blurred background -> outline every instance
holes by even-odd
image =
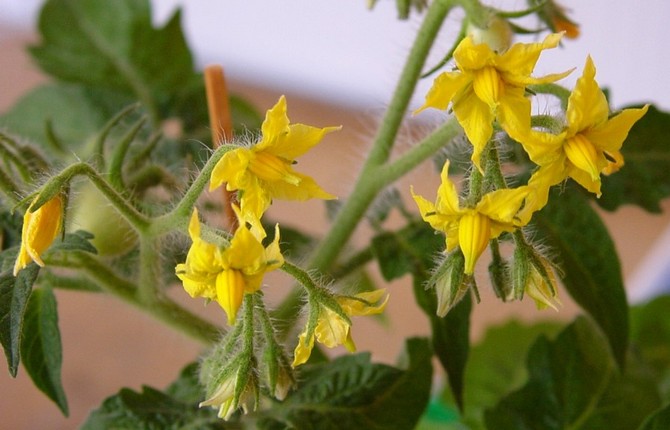
[[[329,192],[345,197],[352,185],[370,139],[389,99],[419,23],[419,16],[403,22],[396,19],[395,1],[380,0],[373,11],[366,9],[365,1],[303,0],[231,0],[216,2],[209,0],[152,0],[155,23],[161,24],[180,6],[183,10],[182,22],[199,67],[214,63],[224,66],[231,91],[248,99],[262,112],[274,104],[281,94],[287,95],[291,120],[317,126],[343,125],[343,131],[330,136],[300,164]],[[63,383],[70,404],[71,418],[63,418],[57,408],[34,387],[22,368],[16,381],[1,370],[0,429],[73,429],[82,423],[88,411],[125,385],[138,390],[142,384],[162,388],[174,379],[183,365],[196,359],[202,347],[110,297],[57,291],[64,354]],[[544,53],[535,71],[536,76],[577,67],[568,85],[580,75],[586,55],[591,54],[598,69],[597,81],[611,90],[611,102],[616,109],[632,103],[651,103],[670,111],[670,59],[666,49],[670,3],[660,0],[637,2],[619,0],[563,1],[571,16],[580,25],[581,37],[563,42],[563,47]],[[631,206],[603,215],[619,250],[630,299],[639,302],[670,287],[670,201],[663,202],[664,214],[650,214]],[[26,46],[38,41],[35,30],[36,14],[42,2],[37,0],[1,0],[0,5],[0,112],[4,112],[22,95],[45,80],[24,50]],[[371,350],[376,360],[393,362],[406,336],[429,333],[426,318],[406,303],[414,301],[406,278],[388,285],[391,296],[386,324],[355,320],[354,337],[360,350]],[[486,326],[508,319],[569,318],[577,311],[563,293],[564,306],[559,313],[535,311],[532,301],[501,306],[490,291],[482,291],[482,303],[474,308],[474,337],[480,336]],[[325,226],[322,203],[310,201],[308,209],[298,211],[290,204],[277,203],[272,209],[272,216],[318,233]],[[400,188],[413,184],[420,194],[434,195],[438,182],[431,165],[405,179]],[[222,322],[222,313],[213,305],[205,309],[199,301],[189,300],[180,288],[173,292],[188,307]],[[444,24],[443,49],[438,46],[428,64],[435,64],[457,30],[453,16]],[[413,132],[429,126],[413,119],[407,124],[407,142],[401,143],[400,150],[410,145]],[[494,6],[506,9],[524,9],[525,1],[491,1]],[[424,80],[413,104],[417,108],[433,79]]]

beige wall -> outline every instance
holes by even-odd
[[[71,418],[63,419],[55,406],[35,389],[22,368],[16,380],[12,380],[6,371],[0,371],[0,429],[68,429],[77,427],[85,418],[88,410],[100,404],[105,397],[125,386],[139,389],[142,384],[163,388],[173,379],[184,364],[197,358],[200,349],[199,345],[113,298],[100,295],[57,291],[64,354],[63,382],[70,404]],[[374,132],[379,116],[378,112],[357,112],[344,110],[288,94],[289,117],[294,121],[320,126],[344,125],[342,132],[328,137],[320,147],[301,161],[301,169],[312,174],[329,192],[345,197],[356,176],[356,167],[362,162],[369,138]],[[400,350],[404,336],[428,333],[426,319],[413,305],[412,291],[406,278],[387,286],[392,296],[388,306],[389,322],[385,327],[370,321],[355,321],[354,336],[360,350],[370,349],[377,359],[391,362]],[[664,215],[651,215],[635,208],[627,208],[604,216],[620,252],[625,276],[631,275],[659,233],[670,224],[670,202],[666,201]],[[20,49],[26,38],[8,40],[0,40],[0,111],[4,111],[24,92],[44,80]],[[487,289],[482,272],[482,303],[474,309],[474,333],[479,336],[485,326],[513,316],[525,319],[548,318],[567,318],[576,311],[563,293],[564,307],[559,314],[552,311],[537,312],[529,301],[506,305],[499,303]],[[324,227],[323,206],[318,202],[311,202],[297,210],[294,203],[278,203],[271,211],[271,215],[284,222],[300,225],[316,233]],[[280,91],[257,88],[238,82],[230,82],[231,91],[247,96],[262,111],[277,101]],[[438,181],[431,166],[422,169],[400,185],[405,191],[410,182],[427,195],[434,194]],[[213,305],[205,310],[198,301],[189,300],[180,288],[172,292],[192,309],[205,312],[212,320],[223,322],[223,314]],[[286,279],[270,278],[268,289],[277,291],[287,287]],[[425,127],[414,124],[406,134],[411,135]],[[360,230],[354,239],[360,243],[368,234]]]

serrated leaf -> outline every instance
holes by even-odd
[[[648,111],[631,129],[621,151],[625,160],[625,164],[621,170],[611,175],[602,177],[602,196],[596,200],[599,205],[608,210],[613,210],[624,204],[635,204],[651,212],[661,213],[660,201],[670,195],[670,137],[670,113],[661,111],[651,105]]]
[[[603,222],[590,205],[588,199],[573,187],[568,186],[562,194],[552,193],[549,204],[535,216],[538,236],[559,256],[559,263],[562,268],[561,278],[567,290],[575,301],[592,316],[606,335],[615,357],[620,366],[624,365],[628,341],[628,306],[622,278],[621,268],[615,246]]]
[[[62,348],[59,329],[56,300],[52,290],[42,288],[34,290],[30,297],[24,320],[23,335],[20,346],[22,363],[36,386],[52,400],[56,403],[65,416],[69,415],[67,401],[61,382]]]
[[[129,98],[101,88],[93,88],[69,84],[46,84],[31,91],[20,99],[10,110],[0,117],[0,126],[6,128],[12,132],[44,147],[48,146],[46,127],[47,122],[51,122],[54,133],[60,141],[67,145],[68,151],[76,152],[80,157],[85,158],[92,148],[87,148],[86,145],[116,112],[131,102]]]
[[[151,8],[148,0],[119,0],[112,2],[102,2],[95,0],[49,0],[42,8],[39,19],[39,28],[42,38],[41,43],[30,50],[42,69],[61,80],[93,86],[112,88],[131,94],[144,101],[157,96],[173,87],[182,85],[193,73],[192,59],[179,24],[180,12],[175,13],[163,28],[153,28],[151,21]]]
[[[670,405],[667,405],[653,414],[637,429],[640,430],[667,430],[670,426]]]
[[[424,339],[413,338],[408,340],[406,346],[408,362],[406,368],[402,369],[382,364],[371,364],[369,354],[365,353],[341,357],[327,363],[305,367],[299,377],[302,385],[288,399],[270,412],[273,428],[277,428],[277,420],[283,421],[292,428],[325,430],[332,429],[386,429],[401,430],[414,428],[429,400],[432,375],[431,353],[428,341]]]
[[[647,414],[656,409],[658,400],[646,381],[639,379],[634,374],[620,377],[606,340],[595,326],[586,318],[580,317],[559,334],[553,342],[542,336],[531,346],[527,362],[529,378],[527,383],[520,389],[503,398],[497,406],[485,413],[486,426],[492,430],[517,430],[521,429],[556,430],[569,428],[575,430],[602,428],[610,430],[625,430],[637,427]]]
[[[20,347],[23,329],[24,318],[32,288],[39,272],[39,266],[33,264],[20,271],[18,275],[14,277],[11,270],[5,272],[0,275],[0,340],[6,355],[10,373],[13,377],[17,375],[21,352]]]
[[[224,421],[217,417],[215,409],[209,408],[199,408],[197,403],[185,403],[167,394],[145,385],[140,393],[124,387],[120,392],[106,399],[100,407],[91,413],[81,428],[83,430],[106,430],[113,429],[136,430],[170,430],[199,429],[212,430],[229,428]]]
[[[90,232],[82,230],[78,230],[74,232],[65,234],[62,241],[55,242],[50,249],[50,251],[54,251],[58,250],[65,251],[73,251],[78,250],[96,254],[97,252],[96,248],[89,242],[94,236]]]

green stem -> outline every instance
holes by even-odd
[[[565,111],[567,108],[568,101],[571,94],[570,90],[569,90],[562,86],[554,83],[545,83],[543,84],[538,84],[529,86],[528,89],[534,93],[539,94],[548,94],[552,95],[556,97],[560,100],[562,109]]]
[[[53,256],[45,255],[45,262],[49,265],[80,270],[107,292],[120,299],[148,313],[161,321],[205,345],[210,345],[220,336],[221,330],[210,323],[193,314],[166,298],[149,302],[142,301],[136,287],[132,282],[120,277],[92,255],[81,251],[71,251],[59,258]]]
[[[222,145],[214,151],[201,171],[179,202],[170,212],[153,220],[152,231],[156,234],[160,234],[172,231],[176,228],[187,225],[194,207],[198,199],[204,190],[218,161],[229,151],[235,149],[236,145]]]
[[[75,176],[82,175],[87,177],[108,200],[121,215],[137,230],[141,232],[147,230],[151,224],[151,220],[134,207],[122,196],[88,164],[82,162],[71,165],[52,178],[45,184],[40,193],[37,200],[33,206],[35,210],[59,193]]]

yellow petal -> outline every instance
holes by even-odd
[[[490,107],[473,94],[469,95],[463,95],[453,106],[453,110],[459,122],[473,146],[472,162],[482,171],[480,164],[481,153],[490,139],[493,132],[493,126],[494,114]]]
[[[294,360],[291,367],[297,367],[297,366],[305,363],[309,358],[314,345],[314,338],[313,334],[309,339],[306,338],[307,334],[306,331],[299,335],[299,340],[294,352]]]
[[[412,113],[416,114],[430,107],[442,110],[446,110],[450,102],[461,92],[465,90],[472,80],[472,76],[464,74],[460,72],[444,72],[437,77],[426,96],[424,105]]]
[[[477,205],[476,210],[487,217],[500,223],[508,223],[511,227],[515,217],[520,208],[531,189],[525,185],[517,188],[503,189],[498,190],[485,194]]]
[[[279,199],[303,201],[314,198],[331,200],[337,197],[329,193],[324,190],[310,177],[301,173],[296,172],[291,169],[291,174],[298,179],[298,183],[294,184],[286,181],[278,181],[266,182],[263,184],[269,195]]]
[[[257,176],[260,180],[269,182],[282,181],[295,185],[299,184],[300,179],[293,174],[290,161],[279,157],[267,151],[253,151],[248,166],[250,172]]]
[[[648,110],[648,104],[643,107],[637,108],[625,109],[605,122],[588,130],[583,133],[597,148],[610,152],[615,152],[620,150],[623,143],[627,137],[630,130],[635,123],[645,115]]]
[[[473,85],[473,89],[478,98],[488,105],[490,109],[495,109],[497,106],[500,99],[505,91],[505,85],[501,78],[494,67],[489,66],[478,70],[474,73]]]
[[[263,150],[267,147],[273,145],[276,138],[281,135],[288,134],[290,130],[289,127],[289,120],[287,114],[287,105],[285,96],[282,95],[276,104],[266,112],[266,116],[261,128],[262,134],[262,140],[256,146],[258,150]]]
[[[522,76],[529,76],[532,72],[539,58],[539,56],[543,50],[556,47],[559,43],[562,35],[558,33],[550,34],[540,43],[528,43],[530,44],[519,43],[512,45],[509,50],[496,58],[496,67],[501,71],[508,72]]]
[[[217,301],[227,314],[229,325],[234,325],[238,311],[242,303],[245,287],[245,281],[242,273],[237,270],[234,269],[230,270],[225,270],[217,276],[216,283]]]
[[[498,56],[486,43],[475,44],[472,37],[465,37],[459,44],[455,50],[453,56],[457,66],[462,71],[471,71],[480,69],[488,65],[492,65],[494,60]]]
[[[337,346],[345,343],[349,334],[350,324],[337,314],[331,310],[326,308],[322,308],[317,325],[315,329],[315,335],[318,342],[329,348],[333,348]]]
[[[572,137],[568,138],[564,145],[564,150],[567,157],[574,166],[590,175],[592,181],[597,181],[600,175],[601,168],[604,168],[604,157],[598,152],[594,146],[584,135],[580,133]]]
[[[609,106],[606,97],[595,80],[596,69],[590,56],[586,60],[582,76],[578,79],[575,87],[570,95],[566,112],[566,117],[568,125],[568,129],[574,134],[597,125],[606,121],[609,113]]]
[[[209,189],[212,190],[217,188],[227,182],[227,189],[230,191],[247,188],[249,180],[249,175],[247,171],[251,157],[251,151],[246,148],[238,148],[224,154],[222,158],[218,161],[213,170],[211,176]]]
[[[440,176],[441,180],[441,183],[438,189],[438,192],[436,204],[436,208],[439,213],[449,215],[457,215],[461,213],[461,209],[459,207],[459,199],[455,184],[450,179],[448,173],[450,163],[448,159],[443,166]]]
[[[462,217],[459,224],[459,235],[458,233],[459,245],[465,258],[465,266],[464,273],[471,275],[474,271],[474,266],[490,241],[491,222],[489,218],[473,210],[471,210]]]
[[[289,133],[277,136],[272,146],[268,146],[267,150],[280,157],[290,160],[294,160],[303,155],[320,142],[327,133],[341,130],[341,126],[321,128],[314,127],[302,124],[294,124],[289,126]]]
[[[57,195],[32,212],[32,203],[24,215],[22,229],[21,246],[13,270],[13,275],[15,276],[32,261],[36,263],[40,266],[45,266],[41,258],[41,254],[48,249],[61,231],[63,214],[63,201],[61,195]]]
[[[378,289],[357,294],[353,297],[341,297],[337,299],[338,302],[345,313],[350,316],[362,316],[382,313],[385,308],[389,298],[385,289]]]

